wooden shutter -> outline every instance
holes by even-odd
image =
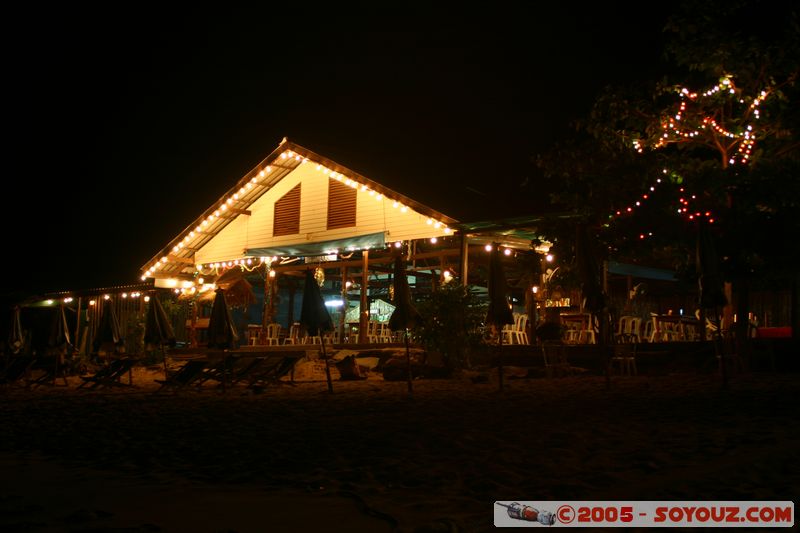
[[[356,226],[356,212],[357,190],[334,179],[329,179],[328,213],[327,216],[327,230],[339,228]]]
[[[275,202],[274,213],[274,223],[273,236],[278,236],[298,234],[300,225],[300,205],[301,185],[300,183]]]

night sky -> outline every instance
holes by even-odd
[[[602,86],[655,78],[664,73],[661,31],[667,16],[601,2],[588,7],[467,7],[463,4],[445,8],[372,5],[323,12],[307,5],[246,10],[219,6],[182,11],[140,10],[98,12],[63,6],[7,15],[3,37],[6,104],[5,189],[3,270],[5,294],[88,288],[138,282],[138,268],[286,137],[396,190],[462,220],[535,212],[547,206],[547,190],[530,159],[570,131],[570,122],[585,115]]]

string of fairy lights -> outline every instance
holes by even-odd
[[[701,210],[692,206],[697,200],[697,194],[688,194],[685,187],[682,186],[677,189],[681,196],[678,199],[677,215],[685,217],[689,222],[701,218],[705,218],[708,222],[713,224],[716,220],[715,216],[712,211],[705,209]],[[649,187],[648,192],[643,193],[634,201],[628,205],[618,209],[608,216],[609,222],[634,215],[638,209],[647,207],[648,201],[652,199],[654,194],[660,186],[670,180],[665,180],[659,177]],[[643,240],[653,236],[653,231],[643,231],[638,234],[638,239]],[[669,169],[662,169],[663,174],[668,175]]]
[[[168,288],[172,288],[175,294],[190,296],[203,293],[216,288],[215,283],[206,283],[202,276],[219,276],[232,269],[239,269],[246,272],[252,272],[266,264],[266,275],[272,278],[276,277],[277,271],[271,266],[278,261],[282,263],[293,258],[289,257],[267,256],[262,256],[203,264],[198,265],[197,277],[194,281],[186,280],[181,281],[173,278],[168,279]],[[555,258],[549,251],[552,244],[547,241],[543,241],[534,251],[541,254],[547,263],[552,263]],[[314,277],[321,286],[325,279],[324,268],[318,265],[314,270]],[[498,245],[498,249],[506,256],[516,255],[519,250],[507,245]],[[452,280],[455,274],[449,267],[442,271],[442,281],[446,283]],[[401,249],[409,241],[395,241],[386,243],[383,247]],[[436,245],[441,241],[436,236],[425,239],[432,245]],[[482,248],[489,254],[495,247],[491,244],[485,244]],[[332,260],[336,259],[337,254],[330,254],[327,259]]]
[[[138,291],[124,292],[117,292],[115,296],[124,300],[130,299],[133,300],[141,298],[146,302],[150,302],[150,296],[144,295]],[[69,304],[74,301],[74,297],[70,296],[66,296],[58,301],[51,298],[43,300],[43,303],[48,306],[54,305],[58,302],[60,304]],[[88,301],[88,306],[93,307],[97,304],[97,298],[90,298]],[[101,296],[103,300],[109,300],[112,298],[111,294],[105,294]]]
[[[727,160],[729,164],[746,164],[751,158],[758,135],[754,127],[760,118],[760,106],[769,95],[769,91],[761,90],[756,97],[743,94],[743,91],[735,86],[732,76],[727,75],[722,77],[716,85],[701,93],[691,91],[684,87],[676,89],[680,99],[678,110],[675,114],[664,117],[661,122],[661,135],[648,143],[636,138],[632,142],[634,149],[641,154],[645,148],[658,149],[671,143],[688,141],[710,132],[714,135],[721,136],[732,141],[737,148],[736,153]],[[701,112],[694,121],[690,119],[695,115],[687,113],[687,105],[690,101],[701,105],[705,99],[718,98],[718,95],[726,95],[744,108],[740,113],[728,113],[729,121],[735,120],[738,124],[736,131],[727,128],[714,117]]]
[[[268,165],[261,169],[235,193],[219,201],[214,211],[207,216],[193,229],[180,236],[178,242],[172,248],[173,253],[180,252],[198,235],[230,209],[234,209],[236,204],[251,190],[273,172],[272,166]],[[378,202],[391,202],[391,207],[404,214],[409,212],[410,208],[398,199],[389,198],[384,194],[373,189],[368,185],[329,168],[321,162],[316,162],[316,170],[321,173],[373,198]],[[256,261],[252,258],[240,258],[234,260],[211,263],[206,267],[216,270],[224,267],[241,266],[245,269]],[[141,277],[143,281],[150,277],[176,259],[165,255],[147,268]],[[291,159],[302,164],[313,162],[307,157],[290,150],[286,150],[277,157],[283,161]],[[427,216],[426,224],[437,230],[441,230],[446,235],[452,234],[453,230],[444,222]],[[198,271],[202,270],[205,265],[198,265]],[[331,250],[330,253],[340,253],[339,250]],[[265,262],[267,258],[261,258],[261,262]]]
[[[769,95],[769,91],[763,90],[754,97],[744,95],[740,89],[735,86],[732,76],[726,75],[715,85],[701,93],[692,91],[685,87],[678,88],[677,92],[680,99],[677,112],[661,120],[661,134],[649,143],[637,138],[632,141],[633,147],[638,153],[643,153],[646,148],[659,149],[671,143],[688,142],[699,142],[698,137],[709,134],[726,138],[730,143],[729,148],[736,146],[736,152],[727,159],[728,164],[747,164],[751,159],[758,135],[755,127],[760,117],[760,106]],[[736,131],[726,127],[713,116],[701,112],[691,125],[689,103],[704,104],[703,100],[717,97],[726,95],[745,108],[736,115],[739,125]],[[699,209],[696,205],[697,195],[687,193],[686,188],[681,186],[678,190],[680,194],[675,211],[689,221],[704,219],[713,224],[716,220],[714,213],[707,209]],[[608,217],[610,221],[616,220],[633,215],[639,209],[646,207],[654,192],[665,180],[659,177],[649,187],[649,191],[644,192],[630,204],[614,211]],[[643,240],[653,236],[653,231],[641,231],[638,235],[639,239]],[[663,174],[669,174],[668,169],[663,169]]]

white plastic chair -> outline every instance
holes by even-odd
[[[637,317],[631,317],[628,323],[628,329],[625,333],[630,341],[628,342],[641,343],[640,329],[641,331],[641,318]]]
[[[272,323],[267,326],[265,334],[263,338],[264,344],[269,345],[280,345],[280,339],[279,339],[281,327],[279,323]]]
[[[389,323],[379,323],[379,341],[382,343],[392,343],[392,333],[389,327]]]
[[[578,342],[588,344],[596,344],[597,340],[598,328],[596,324],[596,319],[594,315],[589,314],[585,323],[584,321],[584,328],[580,333],[580,338]]]
[[[515,324],[515,338],[516,344],[524,345],[528,345],[530,344],[528,335],[527,331],[528,317],[526,314],[520,314]]]
[[[370,321],[368,324],[368,343],[377,343],[381,342],[381,324],[376,321]]]
[[[296,345],[301,343],[301,340],[299,336],[300,332],[300,323],[295,323],[290,326],[289,332],[284,341],[284,345]]]

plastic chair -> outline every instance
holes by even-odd
[[[629,327],[628,322],[633,317],[627,316],[623,316],[618,319],[617,326],[615,333],[615,337],[621,342],[625,342],[626,331]]]
[[[280,345],[280,334],[281,328],[280,324],[276,323],[272,323],[267,326],[266,331],[264,338],[264,344],[269,345]]]
[[[614,354],[611,359],[611,365],[612,371],[617,366],[619,374],[631,376],[637,375],[637,371],[635,355],[636,349],[636,344],[623,344],[614,346]]]
[[[544,342],[542,345],[542,351],[545,370],[547,377],[562,376],[567,375],[572,373],[572,369],[567,360],[564,349],[564,345],[560,343]]]
[[[367,338],[368,343],[376,343],[380,342],[380,333],[379,329],[380,327],[380,323],[371,319],[368,323]]]
[[[587,315],[587,319],[584,323],[584,328],[580,333],[579,342],[587,344],[597,344],[597,339],[598,329],[596,323],[596,318],[592,315]]]
[[[650,343],[654,342],[654,328],[653,326],[654,322],[652,319],[645,322],[644,331],[642,337],[645,341]]]
[[[641,343],[640,329],[641,331],[641,318],[637,317],[631,317],[628,323],[628,331],[625,332],[630,342],[637,343]]]
[[[382,343],[392,343],[392,333],[389,327],[389,323],[380,323],[379,326],[380,327],[379,332],[379,341]]]
[[[309,336],[311,335],[307,335],[302,339],[302,344],[313,344],[311,345],[320,344],[320,346],[323,342],[323,339],[321,335]]]
[[[516,344],[525,345],[530,345],[527,329],[528,321],[528,316],[525,314],[521,314],[515,324],[515,338]]]
[[[615,336],[618,341],[622,343],[636,343],[640,342],[640,334],[639,334],[641,319],[633,316],[623,316],[619,319],[617,331]]]
[[[300,332],[300,323],[295,323],[290,326],[289,332],[284,341],[284,345],[295,345],[300,344],[300,340],[299,336]]]

